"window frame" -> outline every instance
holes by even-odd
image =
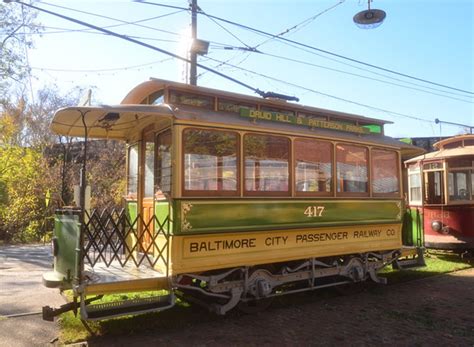
[[[293,182],[294,196],[299,197],[334,197],[335,189],[335,179],[334,175],[335,163],[335,144],[330,141],[317,138],[313,138],[295,137],[292,142],[292,166]],[[296,152],[296,144],[299,140],[304,141],[323,142],[329,144],[331,152],[330,154],[331,174],[331,183],[329,192],[297,191],[297,176],[296,169],[297,171]]]
[[[407,169],[407,183],[408,199],[409,205],[418,206],[423,206],[424,187],[423,186],[423,172],[422,167],[423,166],[418,163],[410,165],[409,165]],[[420,200],[413,200],[411,189],[412,187],[410,183],[410,176],[413,175],[418,175],[420,178]]]
[[[292,142],[289,136],[274,134],[276,133],[274,133],[245,132],[242,136],[242,148],[241,165],[243,174],[242,175],[242,189],[244,197],[288,197],[292,196],[292,187],[294,180],[293,174],[294,170],[293,163]],[[245,184],[246,178],[245,155],[245,137],[249,135],[252,136],[275,137],[282,138],[286,140],[288,145],[288,191],[250,191],[246,190]]]
[[[236,197],[240,196],[241,188],[241,137],[238,131],[234,131],[230,129],[219,129],[203,127],[195,127],[185,127],[181,132],[181,165],[182,169],[181,176],[181,193],[183,197],[198,197],[202,196],[207,197]],[[218,190],[189,190],[185,189],[185,173],[186,169],[185,164],[185,138],[186,140],[185,133],[190,130],[201,130],[222,133],[236,134],[236,187],[235,191],[225,190],[220,191]]]
[[[401,166],[400,154],[398,151],[386,148],[372,147],[369,152],[370,164],[370,174],[368,178],[370,186],[369,189],[372,197],[392,197],[396,198],[401,197],[402,191],[400,170]],[[395,159],[398,192],[394,193],[379,193],[375,192],[373,186],[374,182],[373,177],[374,179],[374,168],[375,166],[373,161],[374,157],[373,155],[373,151],[383,151],[388,152],[395,153],[396,161]]]
[[[169,136],[170,140],[169,146],[170,148],[169,154],[170,156],[170,166],[169,168],[170,172],[169,181],[170,179],[169,186],[169,191],[161,191],[165,195],[171,195],[173,191],[173,174],[174,176],[172,161],[173,163],[173,133],[170,128],[167,128],[155,133],[154,138],[155,136],[155,157],[154,180],[154,193],[156,194],[157,190],[161,187],[158,181],[158,171],[162,172],[164,167],[158,167],[158,164],[162,162],[159,159],[159,147],[160,143],[159,141],[160,137]],[[163,175],[160,176],[163,178]]]
[[[470,156],[463,156],[459,157],[453,158],[448,158],[445,163],[446,179],[446,199],[448,205],[472,205],[474,202],[474,186],[473,182],[474,172],[474,157]],[[451,200],[449,192],[449,173],[455,174],[457,172],[465,172],[469,172],[466,184],[471,198],[462,200]],[[465,159],[472,164],[471,166],[457,165],[452,163],[460,159]]]
[[[126,153],[126,189],[124,197],[126,201],[138,201],[139,194],[140,190],[140,161],[141,141],[136,141],[130,144],[127,144]],[[135,196],[131,195],[129,190],[130,186],[129,181],[130,183],[130,152],[133,147],[136,147],[137,158],[136,167],[136,189]]]
[[[335,175],[334,179],[335,191],[335,197],[371,197],[371,157],[370,150],[369,146],[364,145],[355,143],[345,142],[336,142],[334,146],[334,171]],[[345,191],[338,192],[337,186],[338,182],[337,183],[338,177],[337,170],[338,166],[337,153],[337,145],[342,145],[356,147],[360,147],[365,149],[367,154],[367,192],[343,192]]]

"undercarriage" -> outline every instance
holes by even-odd
[[[177,295],[188,301],[201,305],[218,314],[223,315],[237,306],[246,312],[246,308],[265,306],[269,299],[277,296],[335,286],[363,282],[369,279],[377,283],[386,284],[386,279],[376,274],[382,268],[397,261],[400,255],[400,251],[388,251],[386,252],[375,252],[345,256],[324,258],[318,259],[314,258],[298,261],[228,269],[224,271],[216,271],[199,274],[184,274],[175,277],[173,285],[177,290]]]

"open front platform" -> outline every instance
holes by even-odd
[[[151,290],[156,290],[169,289],[169,281],[165,274],[148,266],[142,265],[138,268],[133,264],[128,263],[123,267],[118,261],[114,261],[108,266],[101,262],[97,263],[92,267],[86,264],[84,270],[83,276],[84,280],[86,294],[101,294],[118,293]]]

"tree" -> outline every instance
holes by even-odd
[[[33,43],[30,34],[37,33],[41,27],[35,24],[36,12],[30,10],[22,5],[5,3],[1,2],[0,5],[0,94],[0,100],[4,100],[9,87],[12,82],[21,83],[29,71],[26,61],[26,49],[31,47]]]
[[[38,92],[38,96],[35,103],[29,104],[25,97],[20,96],[13,100],[5,101],[0,112],[0,238],[9,241],[19,241],[24,242],[36,240],[44,230],[42,227],[46,216],[52,214],[53,205],[47,206],[45,198],[48,191],[54,196],[60,196],[61,188],[61,162],[52,162],[42,155],[46,148],[55,145],[58,137],[52,134],[48,128],[55,110],[64,106],[77,103],[78,97],[74,99],[73,94],[79,95],[79,91],[67,93],[65,97],[60,94],[56,88],[48,87]]]

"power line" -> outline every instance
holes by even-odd
[[[287,34],[294,29],[294,33],[295,32],[306,26],[317,18],[335,8],[341,4],[345,2],[345,0],[340,0],[339,2],[332,6],[316,14],[297,24],[292,27],[289,28],[276,35],[276,37],[280,37]],[[274,40],[276,38],[269,38],[256,46],[252,47],[255,48],[255,49],[270,41]]]
[[[164,59],[160,60],[142,64],[123,67],[115,68],[93,69],[63,69],[53,68],[35,67],[31,67],[31,69],[43,71],[65,72],[78,73],[92,73],[109,72],[116,71],[131,70],[141,68],[147,66],[163,63],[167,61],[175,59],[171,57]]]
[[[323,69],[339,73],[345,74],[378,82],[396,86],[407,89],[414,90],[434,95],[451,99],[467,103],[473,104],[474,102],[467,100],[454,97],[437,93],[432,92],[427,90],[412,87],[375,78],[342,70],[301,60],[283,56],[273,54],[264,52],[259,50],[257,53],[279,59],[292,62]],[[457,95],[463,97],[470,97],[468,96],[459,94],[445,91],[437,89],[418,85],[413,83],[409,83],[420,87],[438,91],[444,93],[452,94]],[[404,83],[408,83],[404,81],[399,80]],[[238,50],[241,47],[237,47]],[[223,64],[219,64],[219,66]]]
[[[295,87],[310,92],[337,100],[374,110],[402,117],[425,122],[432,123],[434,122],[432,121],[418,117],[397,112],[369,105],[348,99],[340,97],[326,93],[313,89],[299,85],[273,77],[260,73],[231,64],[223,62],[212,58],[208,58],[214,61],[223,65],[228,65],[232,67],[255,75],[271,80],[287,85]]]
[[[359,66],[354,65],[346,62],[335,59],[301,47],[296,46],[289,43],[283,42],[285,44],[291,47],[298,49],[307,53],[312,54],[331,61],[362,71],[364,71],[374,75],[383,77],[392,80],[407,84],[412,85],[431,90],[438,91],[444,93],[463,97],[468,98],[473,98],[474,96],[461,94],[451,91],[438,89],[430,86],[423,85],[398,78],[378,72]]]
[[[87,31],[75,30],[70,30],[64,29],[66,30],[54,31],[49,31],[37,33],[28,33],[25,35],[40,35],[42,36],[50,34],[74,33],[84,33],[92,35],[102,35],[106,36],[110,35],[102,32]],[[172,43],[179,43],[180,41],[178,40],[162,39],[151,37],[147,37],[131,35],[127,35],[127,37],[142,40]],[[51,27],[45,27],[43,28],[50,29],[52,28]]]
[[[206,16],[211,17],[217,20],[240,27],[244,29],[248,30],[267,36],[313,50],[317,51],[340,58],[346,60],[370,67],[376,69],[398,75],[407,78],[415,80],[445,88],[469,94],[474,95],[474,92],[469,91],[458,88],[453,87],[406,74],[393,70],[368,63],[336,53],[321,49],[316,47],[282,37],[245,25],[238,23],[216,16],[208,14],[205,14]],[[140,3],[152,5],[157,6],[166,6],[159,3],[155,3],[146,1],[137,1]],[[180,8],[175,6],[172,8]]]
[[[41,26],[42,29],[57,30],[55,31],[51,31],[35,33],[34,34],[42,35],[47,34],[52,34],[71,33],[75,32],[80,33],[96,33],[91,30],[93,29],[76,29],[62,28],[45,26]],[[122,24],[117,24],[105,26],[102,27],[104,28],[110,28],[128,25],[134,25],[137,23],[145,21],[154,20],[158,18],[161,18],[163,16],[157,16],[159,17],[155,17],[137,21],[133,22],[125,22]],[[170,34],[179,35],[178,33],[171,33],[173,32],[166,31],[166,33]],[[178,12],[173,13],[174,14]]]
[[[238,69],[275,81],[321,95],[360,106],[387,113],[417,120],[427,122],[431,122],[425,119],[392,111],[376,107],[346,99],[312,89],[285,81],[246,69],[211,58],[209,59],[232,67]],[[12,1],[26,6],[73,22],[108,34],[151,49],[175,58],[185,61],[189,63],[189,60],[167,51],[159,48],[130,38],[130,37],[116,33],[76,19],[37,7],[29,4],[23,3],[20,1]],[[264,97],[268,96],[271,93],[266,93],[261,91],[233,78],[201,64],[196,64],[205,70],[212,72],[220,76],[247,88]]]
[[[75,12],[89,15],[97,17],[111,20],[119,22],[126,25],[133,25],[144,28],[157,31],[166,33],[179,36],[179,34],[173,32],[152,27],[144,25],[136,24],[143,21],[147,21],[160,18],[181,12],[182,12],[186,9],[171,13],[159,16],[155,18],[151,18],[134,22],[129,22],[115,18],[85,11],[79,10],[72,8],[67,7],[53,4],[45,2],[40,2],[43,4],[58,8],[59,8]],[[113,26],[104,26],[103,28],[115,27]],[[11,1],[16,2],[21,3],[18,1]],[[117,26],[119,25],[114,25]]]
[[[383,83],[430,94],[472,104],[472,101],[448,96],[447,94],[453,95],[465,98],[472,98],[472,96],[457,93],[439,89],[399,79],[356,66],[323,56],[322,57],[342,64],[363,71],[392,80],[411,85],[416,86],[421,88],[414,88],[401,84],[395,83],[372,77],[334,68],[297,59],[273,54],[259,50],[255,51],[249,50],[245,47],[239,47],[228,45],[222,46],[214,46],[215,49],[234,50],[239,50],[243,52],[247,52],[258,53],[262,55],[265,55],[279,59],[298,63],[340,73],[345,74]],[[314,52],[308,51],[299,47],[295,47],[311,54],[321,55]],[[431,90],[436,91],[444,94],[441,94],[428,91]],[[224,62],[228,62],[235,58],[234,57]],[[223,65],[221,63],[217,66]],[[291,45],[289,46],[293,47],[295,46]]]
[[[114,32],[80,20],[70,17],[54,12],[41,8],[35,6],[27,3],[22,2],[18,0],[11,0],[11,2],[17,3],[39,11],[44,12],[49,14],[75,23],[81,25],[106,33],[113,36],[139,45],[148,48],[177,59],[190,63],[190,60],[165,50],[140,41],[131,38],[125,35],[119,34]],[[211,72],[233,82],[253,91],[253,92],[265,98],[276,93],[264,92],[247,84],[222,73],[206,66],[198,63],[196,63],[197,66],[203,69]]]
[[[41,3],[44,4],[55,7],[89,15],[107,19],[121,22],[121,24],[115,24],[102,27],[105,28],[110,28],[122,26],[127,25],[132,25],[141,26],[137,23],[141,23],[159,19],[180,13],[185,12],[185,10],[179,10],[165,14],[135,21],[129,22],[125,21],[115,18],[94,13],[84,11],[58,5],[52,4],[45,2]],[[92,29],[78,29],[73,31],[86,32]],[[157,30],[153,27],[143,26],[145,28]],[[171,34],[180,35],[176,33],[170,32],[166,32]]]
[[[252,50],[252,46],[248,45],[243,41],[236,35],[234,34],[229,30],[212,18],[210,17],[208,17],[211,21],[221,28],[229,34],[236,39],[245,46],[248,50]],[[205,14],[203,10],[202,12],[202,9],[198,7],[198,10]]]
[[[422,90],[423,89],[414,88],[397,84],[352,73],[332,68],[284,57],[279,56],[257,51],[255,48],[269,41],[267,40],[256,46],[252,47],[246,44],[227,29],[221,25],[214,19],[199,8],[199,10],[216,24],[236,38],[247,47],[237,47],[243,51],[260,53],[277,58],[317,67],[337,72],[351,75],[397,86],[419,91],[464,102],[472,103],[470,101],[464,100]],[[172,13],[145,19],[134,22],[126,22],[118,19],[78,10],[62,6],[46,3],[45,4],[82,13],[84,13],[121,22],[124,23],[101,27],[106,28],[114,27],[142,22],[160,18],[180,12],[188,10],[184,8]],[[285,34],[303,24],[307,25],[311,21],[344,2],[345,0],[342,1],[319,13],[284,31],[276,36],[280,36]],[[131,38],[174,43],[178,41],[161,39],[141,37],[126,35]],[[377,73],[369,70],[363,69],[362,70],[405,83],[411,84],[412,83]],[[418,85],[417,84],[412,84],[421,87],[441,92],[466,97],[458,94]],[[76,30],[69,30],[72,32],[78,32],[91,31],[88,29],[80,29]],[[349,66],[360,69],[360,68],[349,64]],[[50,34],[55,32],[47,32],[43,34]],[[229,62],[236,57],[234,57],[225,62]],[[229,50],[229,46],[223,48]],[[179,35],[176,32],[171,34]],[[94,33],[105,35],[104,33]],[[176,8],[175,6],[171,6],[171,8]],[[270,39],[272,40],[278,37],[276,37]]]

